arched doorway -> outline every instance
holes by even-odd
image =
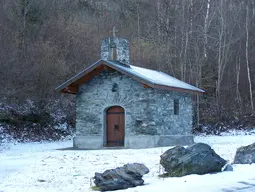
[[[124,110],[122,107],[118,106],[114,106],[109,108],[108,109],[106,112],[106,146],[110,147],[119,146],[124,146],[125,125],[125,118]]]

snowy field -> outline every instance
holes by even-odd
[[[188,191],[203,192],[219,192],[217,191],[230,192],[238,191],[245,192],[255,192],[255,164],[249,165],[234,165],[234,172],[224,172],[216,174],[198,175],[191,175],[179,178],[169,178],[163,179],[157,177],[163,171],[159,163],[160,155],[169,148],[168,147],[160,148],[143,149],[99,150],[88,150],[84,151],[80,150],[75,151],[67,150],[56,150],[72,146],[72,141],[61,141],[63,142],[43,143],[9,144],[4,148],[0,146],[0,192],[82,192],[93,191],[90,189],[91,183],[91,177],[93,177],[95,172],[102,172],[107,169],[134,162],[143,163],[150,169],[150,173],[144,176],[145,185],[121,191],[134,192],[151,192],[160,191],[184,192]],[[195,138],[195,142],[202,142],[210,144],[215,151],[224,158],[232,162],[237,148],[255,142],[255,135],[241,135],[237,136],[209,136],[205,137],[199,136]]]

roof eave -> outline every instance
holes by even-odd
[[[153,88],[162,89],[164,90],[175,91],[189,93],[198,94],[202,95],[204,92],[203,90],[199,91],[197,90],[185,89],[177,87],[162,85],[158,84],[154,84]]]
[[[71,78],[66,81],[55,88],[55,91],[59,92],[63,92],[67,93],[69,92],[63,91],[63,90],[70,85],[80,78],[96,68],[96,67],[100,65],[103,60],[102,61],[101,59],[97,61],[93,64],[84,70],[80,72]]]

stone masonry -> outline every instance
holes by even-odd
[[[109,55],[111,51],[110,50],[110,44],[113,43],[116,45],[117,51],[117,58],[116,60],[120,62],[125,64],[129,64],[130,63],[129,54],[129,50],[128,41],[126,39],[113,37],[107,37],[109,38],[105,38],[102,42],[101,51],[101,59],[107,60],[109,59]]]
[[[193,138],[191,133],[192,127],[192,101],[191,94],[187,93],[161,90],[150,88],[144,88],[143,85],[127,76],[115,71],[102,71],[99,76],[94,77],[93,79],[79,87],[79,92],[76,96],[76,136],[74,139],[74,147],[83,148],[102,148],[106,141],[105,113],[108,108],[112,106],[120,106],[124,108],[125,112],[125,147],[130,148],[139,148],[146,147],[165,146],[173,144],[189,144],[193,142]],[[179,115],[174,115],[174,99],[179,99]]]

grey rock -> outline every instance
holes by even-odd
[[[94,177],[93,177],[95,185],[100,188],[101,191],[108,191],[122,189],[126,189],[131,187],[135,187],[141,185],[143,185],[144,181],[142,178],[144,174],[148,174],[149,170],[145,165],[137,163],[134,163],[130,164],[126,164],[122,167],[119,167],[115,169],[109,169],[102,173],[98,173],[96,172]]]
[[[222,169],[222,171],[233,171],[233,166],[230,164],[226,164]]]
[[[236,164],[250,164],[255,163],[255,143],[252,144],[247,146],[244,146],[237,149],[234,160],[235,165]]]
[[[202,143],[197,143],[186,148],[179,146],[177,146],[164,152],[160,157],[160,163],[164,168],[166,172],[166,176],[174,177],[178,177],[187,175],[192,174],[197,174],[201,175],[203,174],[216,172],[220,172],[222,168],[227,162],[217,154],[215,152],[209,145]]]

